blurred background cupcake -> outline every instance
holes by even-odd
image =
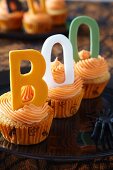
[[[46,6],[48,14],[51,16],[54,27],[56,25],[62,25],[66,24],[66,21],[68,13],[67,7],[65,1],[66,0],[47,0],[46,2]]]
[[[40,1],[38,5],[37,2],[33,0],[27,0],[28,8],[28,12],[25,12],[23,18],[23,27],[25,31],[26,32],[30,34],[45,33],[51,32],[52,28],[52,22],[51,18],[47,12],[46,11],[45,1]]]
[[[21,3],[19,3],[18,7],[14,1],[10,2],[12,3],[8,3],[4,0],[1,0],[0,3],[0,30],[3,31],[17,30],[22,28],[22,22],[23,12],[21,8]]]

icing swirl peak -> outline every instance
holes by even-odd
[[[64,64],[62,64],[59,60],[58,62],[58,58],[56,58],[54,62],[51,62],[51,69],[53,77],[55,81],[55,82],[59,83],[63,83],[65,80],[64,66]]]
[[[79,55],[80,59],[84,60],[90,58],[90,52],[85,50],[83,50],[79,52]]]

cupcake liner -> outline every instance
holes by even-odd
[[[84,92],[83,91],[82,89],[81,92],[77,94],[77,95],[72,98],[64,99],[60,100],[52,99],[53,98],[49,99],[48,99],[52,108],[53,108],[54,112],[54,118],[64,118],[72,116],[77,112],[80,106],[81,101],[83,97]]]
[[[3,122],[0,122],[0,129],[2,134],[5,139],[12,143],[17,144],[26,145],[37,144],[46,139],[49,133],[50,128],[52,123],[53,118],[53,114],[51,112],[45,119],[38,123],[36,123],[32,125],[25,125],[25,124],[21,126],[20,127],[17,123],[15,127],[15,122],[14,125],[12,121],[12,124],[8,124],[8,125]]]
[[[23,22],[23,26],[26,32],[31,34],[38,33],[46,33],[51,31],[52,30],[52,26],[50,22],[50,25],[48,22],[45,26],[45,22],[44,24],[36,23],[26,23],[24,20]]]
[[[84,94],[83,98],[86,99],[95,98],[101,95],[101,94],[105,88],[108,82],[108,79],[107,81],[100,83],[96,84],[94,83],[84,84],[84,88],[83,86],[84,90]]]
[[[53,25],[62,25],[66,23],[67,13],[63,13],[65,14],[55,15],[50,15],[52,19],[53,23]]]

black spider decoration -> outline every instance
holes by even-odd
[[[113,142],[112,144],[113,138],[113,111],[112,113],[110,109],[107,109],[106,111],[106,109],[101,113],[100,118],[99,116],[96,120],[96,123],[95,123],[93,132],[92,132],[91,136],[94,141],[97,147],[100,143],[105,149],[107,145],[107,148],[113,148]]]

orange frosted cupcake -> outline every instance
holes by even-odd
[[[83,98],[94,98],[100,96],[100,95],[103,91],[107,84],[110,78],[110,74],[108,70],[108,65],[105,59],[99,55],[98,58],[90,58],[90,52],[88,51],[82,50],[79,54],[81,60],[76,63],[75,66],[75,71],[76,75],[82,78],[84,85],[84,90],[85,92]]]
[[[16,30],[21,28],[22,26],[22,22],[23,12],[21,11],[17,11],[10,13],[8,11],[7,5],[5,1],[1,1],[0,6],[0,30],[3,31]]]
[[[51,19],[49,15],[45,13],[41,13],[35,14],[28,12],[27,11],[24,15],[23,20],[23,26],[26,32],[30,34],[35,34],[39,33],[39,34],[43,33],[47,33],[51,31],[52,29],[52,23]]]
[[[28,145],[32,144],[36,144],[42,141],[47,138],[51,125],[53,118],[53,111],[51,107],[49,106],[47,102],[42,105],[43,106],[38,107],[32,104],[28,104],[24,105],[24,107],[17,110],[13,111],[11,105],[11,92],[8,92],[0,96],[0,130],[4,138],[10,142],[16,144]],[[33,90],[31,86],[27,86],[22,89],[22,101],[24,102],[28,101],[32,99],[34,94],[33,95]]]
[[[78,110],[80,106],[81,101],[83,96],[83,92],[82,85],[83,84],[81,78],[76,77],[74,83],[72,84],[59,87],[53,88],[49,88],[48,95],[48,101],[50,102],[51,106],[54,110],[54,117],[57,118],[64,118],[69,117],[75,114]],[[55,61],[51,63],[51,69],[53,77],[55,81],[55,82],[59,83],[63,83],[65,79],[64,69],[64,65],[59,61],[56,59]]]
[[[28,3],[29,7],[29,11],[27,13],[26,11],[23,17],[23,27],[25,31],[26,32],[30,34],[35,34],[39,33],[39,34],[43,33],[47,33],[51,32],[52,28],[52,20],[51,18],[46,11],[45,6],[43,8],[42,6],[37,4],[37,3],[32,2],[32,4],[31,4]],[[31,10],[31,5],[32,5],[32,9]]]
[[[47,0],[46,2],[46,6],[48,14],[52,17],[53,25],[62,25],[66,23],[67,15],[67,9],[66,4],[64,0]]]

